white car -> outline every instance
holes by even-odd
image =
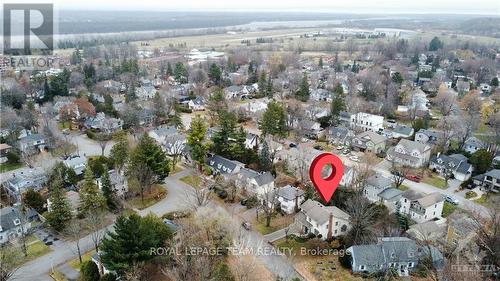
[[[339,150],[343,150],[344,148],[344,146],[340,145],[339,146],[338,145],[336,149]]]
[[[354,155],[353,155],[349,157],[350,160],[355,162],[359,162],[360,161],[358,157]]]

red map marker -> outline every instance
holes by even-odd
[[[309,175],[311,180],[321,197],[325,202],[329,202],[333,194],[337,188],[343,175],[343,165],[341,160],[335,155],[331,153],[322,153],[315,158],[311,164],[309,171]],[[327,178],[323,178],[322,171],[323,167],[329,164],[332,166],[331,173]]]

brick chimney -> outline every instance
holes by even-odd
[[[332,238],[333,228],[333,215],[331,212],[329,215],[328,231],[327,235],[327,239],[331,239]]]

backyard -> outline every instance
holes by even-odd
[[[284,228],[292,223],[293,223],[293,216],[289,215],[281,216],[283,215],[279,214],[274,215],[272,219],[269,227],[266,226],[266,219],[264,215],[265,214],[260,213],[257,221],[256,217],[252,222],[254,229],[264,235],[267,234],[271,233],[280,229]]]

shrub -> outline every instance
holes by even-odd
[[[477,197],[477,193],[473,191],[469,191],[465,193],[465,198],[468,199],[472,198]]]
[[[253,208],[258,205],[258,200],[256,196],[251,196],[253,197],[248,198],[246,205],[247,209],[249,209]]]
[[[11,164],[19,163],[20,159],[20,157],[17,153],[13,151],[9,151],[7,154],[7,162]]]
[[[108,274],[103,275],[100,280],[101,281],[115,281],[117,280],[117,276],[115,274],[111,273],[106,273]]]
[[[99,281],[100,277],[99,270],[97,266],[93,261],[89,260],[90,261],[85,261],[81,266],[81,280],[84,281]]]
[[[212,273],[212,279],[210,280],[219,281],[234,281],[235,279],[234,275],[231,272],[228,265],[223,263],[220,263],[215,267],[213,272]]]

